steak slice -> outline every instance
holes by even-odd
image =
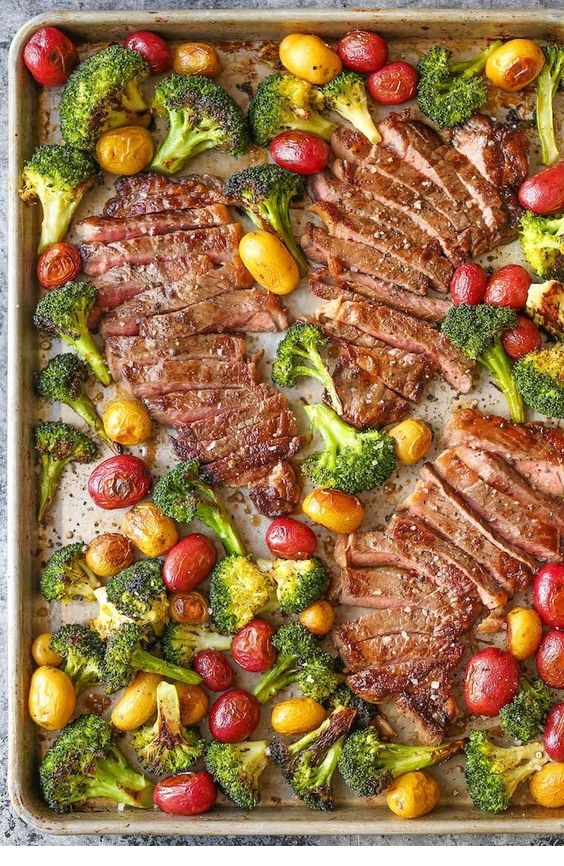
[[[107,243],[125,240],[145,235],[159,235],[192,228],[216,226],[234,222],[227,207],[219,204],[184,210],[171,210],[153,214],[146,214],[132,218],[116,218],[92,216],[82,220],[75,227],[81,241]]]
[[[406,692],[399,696],[396,702],[397,709],[409,718],[417,727],[420,733],[420,741],[429,744],[440,744],[443,740],[446,727],[457,717],[458,710],[447,671],[442,669],[418,689]]]
[[[250,488],[249,495],[258,511],[268,517],[275,517],[288,514],[294,511],[300,498],[301,490],[296,478],[294,470],[290,463],[286,461],[279,461],[261,479],[256,481]]]
[[[227,458],[210,463],[202,468],[202,476],[208,483],[238,487],[249,486],[264,478],[265,468],[294,456],[299,450],[303,443],[303,436],[284,436],[256,444],[247,442],[241,443],[238,451]],[[183,459],[190,459],[186,454],[181,445],[173,441],[173,446],[177,454]]]
[[[407,612],[414,607],[435,611],[441,617],[446,618],[452,614],[452,605],[448,598],[447,594],[426,578],[408,570],[390,566],[383,566],[375,568],[345,568],[341,570],[340,581],[340,602],[344,605],[381,609],[401,608]]]
[[[395,662],[414,661],[433,657],[437,666],[443,660],[459,654],[459,646],[461,642],[450,636],[439,636],[432,634],[403,632],[387,634],[358,642],[350,642],[334,633],[334,639],[340,656],[347,670],[352,673],[362,670],[370,666],[385,665]]]
[[[385,665],[369,666],[346,678],[346,682],[351,690],[368,702],[380,703],[408,690],[424,685],[434,676],[439,680],[439,674],[453,669],[461,661],[465,650],[463,642],[453,641],[444,646],[440,660],[435,654],[432,645],[427,656],[402,660]]]
[[[424,322],[385,306],[363,301],[337,301],[329,302],[324,311],[327,316],[353,326],[388,344],[410,352],[420,353],[426,356],[430,363],[438,366],[444,378],[460,393],[468,393],[472,387],[472,362],[468,361],[450,342],[445,336]]]
[[[358,428],[377,428],[403,419],[410,412],[410,404],[388,388],[376,373],[360,367],[353,362],[352,356],[340,358],[331,375],[342,406],[341,416],[349,423]]]
[[[118,266],[126,264],[141,265],[156,261],[180,258],[189,255],[208,255],[215,264],[234,260],[242,234],[242,227],[238,222],[222,226],[173,232],[165,235],[139,237],[124,241],[105,244],[94,243],[80,245],[84,273],[88,275],[96,275]]]
[[[180,427],[185,426],[201,419],[211,419],[242,406],[250,407],[260,404],[268,395],[268,386],[261,384],[255,388],[243,389],[204,389],[188,391],[173,391],[163,395],[154,395],[144,398],[145,405],[156,420],[163,425],[173,427]]]
[[[439,636],[451,633],[452,629],[449,625],[448,621],[434,611],[421,607],[410,608],[407,612],[403,608],[395,607],[389,610],[383,609],[377,609],[368,614],[352,620],[344,622],[333,629],[333,637],[338,646],[341,644],[360,643],[388,635],[404,634],[415,635]]]
[[[240,388],[251,387],[260,381],[255,362],[223,361],[215,359],[179,360],[175,358],[168,358],[152,365],[132,364],[124,364],[122,368],[123,379],[133,393],[140,397],[151,396],[155,394],[165,394],[172,391],[226,388]]]
[[[222,440],[225,436],[252,425],[259,425],[263,420],[276,415],[281,416],[288,407],[288,403],[284,395],[279,391],[270,388],[262,382],[257,388],[247,389],[239,395],[239,404],[230,405],[225,411],[208,418],[196,420],[183,427],[178,436],[185,437],[186,441],[211,442]],[[296,431],[294,418],[292,431]]]
[[[564,429],[549,426],[541,422],[526,424],[512,423],[501,417],[493,415],[485,415],[474,409],[460,409],[452,414],[443,431],[443,437],[446,443],[452,446],[467,446],[495,454],[509,462],[536,487],[548,494],[560,498],[564,498]]]
[[[171,358],[184,359],[211,358],[239,360],[244,360],[246,356],[246,346],[243,338],[225,334],[194,335],[188,339],[173,338],[157,341],[135,336],[124,337],[116,336],[107,336],[105,340],[106,356],[112,377],[117,381],[121,378],[122,365],[131,363],[151,365],[158,359]]]
[[[215,204],[226,204],[221,181],[209,175],[194,175],[178,178],[174,180],[156,172],[144,172],[137,175],[118,178],[114,185],[118,196],[111,199],[104,206],[104,216],[119,218],[138,216],[142,214],[181,208],[192,208]],[[173,198],[177,199],[176,203],[170,203]],[[145,204],[150,206],[145,208]]]
[[[295,417],[289,408],[273,408],[260,407],[254,412],[247,408],[246,417],[233,418],[229,415],[220,415],[226,430],[215,438],[199,439],[197,435],[190,427],[178,429],[176,441],[184,453],[192,455],[190,459],[196,459],[202,464],[213,463],[237,454],[240,448],[240,442],[244,439],[246,445],[259,446],[297,433]]]

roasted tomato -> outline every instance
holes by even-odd
[[[560,161],[541,171],[524,182],[519,189],[518,196],[521,206],[539,215],[548,215],[558,213],[564,210],[564,161]]]
[[[534,606],[544,623],[553,628],[564,629],[564,565],[558,564],[550,564],[542,567],[537,573],[533,587],[533,600]]]
[[[317,546],[317,539],[312,529],[299,521],[288,517],[279,517],[272,521],[266,532],[266,542],[271,552],[276,556],[288,559],[308,559],[313,555]]]
[[[450,285],[450,292],[453,303],[456,305],[466,304],[473,305],[481,303],[483,300],[488,278],[486,273],[482,267],[477,263],[469,262],[458,267],[454,272]]]
[[[533,82],[540,72],[545,62],[545,58],[542,50],[536,43],[528,39],[513,39],[503,44],[488,56],[485,69],[485,75],[494,85],[507,92],[515,92],[521,90]]]
[[[81,270],[81,259],[77,248],[68,242],[61,242],[48,247],[39,257],[37,265],[37,276],[42,287],[49,290],[61,287],[66,283],[73,280]]]
[[[331,153],[329,145],[326,141],[317,135],[296,130],[288,130],[277,135],[271,142],[269,146],[270,155],[275,163],[286,169],[302,175],[309,175],[317,173],[323,170],[327,164]]]
[[[404,103],[414,98],[417,89],[418,73],[414,66],[404,61],[396,61],[382,67],[367,78],[367,86],[370,94],[375,101],[387,105],[396,105]]]
[[[23,54],[24,63],[37,83],[46,86],[60,86],[65,84],[70,74],[79,62],[79,57],[76,47],[66,35],[56,28],[50,27],[45,27],[38,30],[30,39],[25,46]]]
[[[170,596],[169,603],[170,616],[172,620],[182,623],[189,623],[196,624],[208,622],[210,618],[209,607],[209,600],[198,591],[174,593]]]
[[[166,558],[163,569],[163,579],[168,589],[173,592],[187,592],[198,586],[211,572],[217,562],[217,552],[211,541],[203,535],[198,533],[193,533],[184,538],[170,550]]]
[[[564,631],[550,630],[544,637],[537,653],[536,660],[538,672],[542,680],[551,687],[557,689],[564,689]]]
[[[374,32],[363,30],[356,30],[348,33],[338,42],[337,51],[344,66],[358,73],[367,74],[377,71],[388,61],[388,46],[384,39]]]
[[[234,635],[231,649],[233,658],[240,668],[248,672],[261,673],[272,667],[276,659],[276,652],[272,644],[272,638],[274,634],[274,628],[267,622],[259,618],[255,618]]]
[[[156,34],[149,31],[138,31],[131,34],[125,39],[123,43],[126,48],[139,52],[150,67],[152,74],[160,74],[170,70],[172,59],[171,51],[166,41]]]
[[[193,669],[201,676],[205,686],[211,691],[220,692],[224,691],[232,686],[234,678],[233,671],[226,658],[221,652],[214,650],[203,650],[195,654],[193,662]]]
[[[96,575],[107,578],[113,576],[131,564],[134,558],[134,550],[132,542],[121,533],[105,533],[94,538],[85,550],[85,560],[87,565]]]
[[[302,504],[302,510],[313,521],[335,532],[346,533],[355,531],[360,525],[364,517],[364,508],[360,500],[353,495],[329,488],[318,488],[307,495]]]
[[[553,761],[564,762],[564,703],[560,703],[554,705],[550,710],[546,720],[543,739],[545,750],[549,756]]]
[[[525,316],[518,315],[516,326],[505,332],[502,336],[502,343],[508,355],[512,358],[516,360],[541,347],[541,336],[539,331],[535,324]]]
[[[153,794],[153,801],[158,808],[167,813],[176,815],[187,816],[202,814],[209,811],[215,804],[217,797],[217,788],[210,774],[206,771],[183,773],[161,779],[155,786]]]
[[[88,483],[88,491],[95,504],[102,508],[109,510],[119,508],[129,507],[139,502],[147,496],[152,486],[152,476],[147,466],[140,458],[130,455],[120,455],[108,459],[100,463],[91,473]]]
[[[471,712],[485,716],[496,716],[504,705],[510,702],[519,691],[520,675],[518,662],[510,653],[493,647],[489,647],[474,655],[469,661],[466,670],[464,691],[466,704]]]
[[[517,311],[523,308],[527,299],[527,294],[532,281],[527,270],[519,265],[510,264],[502,267],[494,273],[488,282],[484,297],[485,303],[495,306],[507,306]]]
[[[215,702],[210,709],[208,721],[211,735],[220,742],[227,743],[238,743],[248,738],[258,725],[260,718],[260,706],[256,698],[246,691],[239,689],[233,689],[221,695]]]

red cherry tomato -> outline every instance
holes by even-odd
[[[529,178],[519,187],[518,198],[521,206],[540,215],[548,215],[558,213],[564,209],[564,161],[560,161]]]
[[[506,331],[502,336],[502,343],[508,355],[512,358],[516,360],[541,347],[541,336],[539,330],[531,320],[524,316],[518,314],[516,326]]]
[[[274,629],[267,621],[255,617],[234,636],[231,650],[235,662],[245,671],[257,673],[261,673],[271,668],[276,660],[276,652],[272,644],[272,638],[274,634]]]
[[[359,73],[366,74],[378,71],[388,60],[388,46],[384,39],[374,32],[361,30],[348,32],[338,43],[337,51],[344,66]]]
[[[65,84],[70,74],[79,62],[79,57],[76,47],[66,35],[56,28],[50,27],[45,27],[38,30],[30,39],[24,48],[23,59],[26,66],[37,83],[47,86],[60,86]]]
[[[464,690],[466,703],[470,711],[476,714],[487,716],[494,716],[498,714],[502,707],[512,700],[519,691],[520,677],[518,661],[509,653],[493,647],[489,647],[474,655],[469,661],[466,669]]]
[[[475,263],[470,262],[460,266],[455,270],[450,283],[450,292],[454,305],[466,304],[473,305],[481,303],[483,299],[487,282],[487,274],[481,266]]]
[[[327,142],[315,134],[298,131],[287,131],[279,134],[272,140],[269,146],[270,155],[276,164],[286,169],[302,175],[310,175],[319,172],[325,168],[330,156],[330,148]]]
[[[139,31],[129,35],[123,42],[124,46],[130,50],[134,50],[140,53],[149,66],[152,73],[157,74],[163,73],[170,69],[172,64],[172,56],[171,51],[166,41],[156,34],[149,31]]]
[[[536,661],[539,675],[544,682],[555,689],[560,689],[564,688],[564,631],[554,630],[550,630],[544,637],[537,652]]]
[[[279,517],[272,521],[266,532],[266,542],[271,552],[276,556],[288,559],[308,559],[313,555],[317,546],[317,538],[311,528],[295,519],[286,517]]]
[[[241,742],[250,736],[257,726],[260,719],[260,706],[256,698],[246,691],[239,689],[232,689],[219,697],[212,706],[209,712],[208,722],[211,735],[220,742],[227,743],[236,743]]]
[[[494,273],[487,284],[484,299],[485,303],[495,306],[507,306],[517,311],[523,308],[527,299],[527,294],[532,281],[528,272],[522,266],[511,264],[502,267]]]
[[[564,629],[564,564],[550,564],[544,566],[537,572],[533,586],[533,604],[544,623],[550,627]]]
[[[49,247],[40,255],[37,265],[37,276],[42,287],[48,290],[60,287],[72,280],[80,272],[82,265],[78,249],[70,243],[60,242]]]
[[[552,760],[558,762],[564,762],[564,703],[560,703],[554,705],[550,710],[546,720],[543,739],[545,750]]]
[[[176,815],[187,816],[201,814],[209,811],[215,804],[217,797],[217,788],[210,774],[206,771],[201,771],[178,774],[161,779],[156,785],[153,792],[153,800],[156,806],[165,812]]]
[[[225,657],[221,652],[213,650],[203,650],[196,654],[193,661],[193,668],[202,678],[206,687],[211,691],[220,692],[224,691],[232,686],[234,678],[233,670],[228,663]]]
[[[374,100],[385,105],[396,105],[404,103],[414,98],[417,89],[418,75],[417,70],[409,63],[402,61],[396,61],[386,65],[369,76],[367,80],[367,86],[370,94]]]
[[[166,557],[163,568],[163,580],[170,592],[189,592],[199,585],[211,572],[217,561],[217,552],[212,542],[202,534],[194,533],[185,537],[170,550]]]
[[[139,458],[132,455],[120,455],[101,462],[91,473],[88,483],[88,492],[94,503],[100,507],[108,510],[133,506],[145,498],[151,490],[152,484],[152,476],[146,464]]]

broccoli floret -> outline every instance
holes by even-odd
[[[110,385],[111,378],[106,364],[88,329],[88,318],[97,298],[97,291],[92,285],[80,282],[70,282],[61,288],[46,294],[37,305],[34,316],[34,323],[37,328],[65,342],[81,356],[89,365],[97,379],[104,385]]]
[[[526,404],[535,411],[539,412],[551,418],[559,419],[564,418],[564,343],[556,343],[528,354],[516,362],[513,368],[513,372],[517,388]]]
[[[260,802],[260,778],[269,761],[266,752],[269,744],[265,741],[251,741],[235,744],[212,741],[207,748],[205,759],[208,770],[224,794],[240,808],[250,810],[256,807]]]
[[[528,263],[538,276],[544,279],[564,280],[564,216],[556,217],[545,217],[537,215],[529,211],[525,211],[522,215],[520,221],[520,242],[523,253]],[[535,289],[534,284],[531,289]]]
[[[367,702],[351,691],[345,684],[341,684],[337,688],[323,703],[326,709],[332,710],[340,706],[350,707],[356,711],[356,715],[354,723],[354,727],[364,728],[372,724],[374,719],[379,715],[378,707],[374,704]]]
[[[373,144],[379,143],[382,139],[369,111],[366,89],[363,77],[355,72],[347,71],[338,75],[322,87],[321,92],[325,107],[338,113],[358,130]]]
[[[266,147],[274,137],[284,130],[291,129],[314,133],[327,140],[330,139],[336,125],[325,118],[319,113],[318,108],[322,101],[319,91],[307,82],[292,75],[283,73],[274,73],[262,81],[258,86],[249,108],[249,121],[253,137],[256,143]]]
[[[301,176],[277,165],[265,163],[247,168],[235,174],[227,181],[224,191],[229,203],[242,209],[258,228],[274,231],[285,244],[298,264],[301,274],[306,274],[309,267],[307,260],[295,240],[293,234],[289,210],[292,199],[303,196],[305,189],[305,182]]]
[[[94,590],[100,586],[99,580],[86,565],[84,554],[84,545],[80,543],[74,543],[58,549],[51,557],[41,575],[40,586],[43,596],[49,601],[57,601],[65,604],[78,599],[91,601],[95,599]]]
[[[109,579],[105,587],[98,589],[95,593],[99,606],[98,617],[91,622],[91,627],[96,630],[104,640],[125,623],[132,622],[142,630],[144,643],[152,643],[162,632],[169,618],[169,608],[166,588],[162,578],[162,561],[158,559],[144,559],[136,562]]]
[[[70,76],[63,90],[60,105],[61,130],[64,140],[68,144],[91,151],[95,149],[97,139],[105,130],[127,125],[148,126],[151,120],[149,108],[138,84],[149,75],[149,68],[141,54],[118,45],[111,45],[84,60]]]
[[[90,628],[97,633],[102,640],[106,640],[118,629],[123,625],[130,622],[129,618],[120,613],[113,604],[108,603],[106,587],[102,586],[94,590],[94,594],[95,598],[98,603],[98,613],[89,623]],[[153,635],[151,631],[143,631],[143,644],[151,643]]]
[[[537,79],[536,116],[536,125],[540,146],[542,163],[547,165],[556,161],[559,157],[559,151],[555,135],[553,106],[556,93],[564,88],[564,44],[551,44],[542,47],[545,58],[545,63]]]
[[[564,283],[554,280],[548,280],[546,283],[532,284],[527,292],[526,311],[536,324],[562,341],[564,337]],[[563,240],[562,249],[564,253],[564,219],[563,222]]]
[[[222,635],[212,630],[207,624],[193,624],[169,622],[166,627],[162,637],[162,648],[165,659],[169,662],[181,665],[189,665],[197,653],[203,650],[210,650],[225,651],[230,649],[233,640],[230,636]]]
[[[270,751],[273,762],[281,766],[283,773],[296,795],[312,810],[330,811],[335,807],[332,788],[332,778],[339,762],[347,735],[355,719],[355,710],[349,707],[338,706],[319,727],[288,747],[277,740],[271,744]]]
[[[38,374],[35,383],[36,392],[41,398],[54,402],[61,402],[72,408],[79,416],[108,447],[117,454],[121,453],[122,447],[111,440],[106,433],[102,422],[97,412],[94,404],[86,392],[84,386],[89,374],[89,368],[81,359],[70,353],[54,356]]]
[[[219,498],[212,487],[201,480],[198,460],[191,460],[180,463],[158,481],[153,492],[153,500],[164,514],[181,523],[188,523],[195,519],[200,520],[213,530],[221,540],[228,554],[245,555],[244,547]]]
[[[338,767],[345,782],[359,796],[369,797],[379,794],[391,784],[392,780],[405,773],[420,770],[444,762],[461,750],[464,744],[463,740],[428,746],[399,744],[381,741],[377,730],[372,727],[352,733],[345,743]]]
[[[273,587],[267,575],[248,557],[231,553],[218,563],[212,572],[209,597],[213,620],[218,630],[224,634],[233,634],[244,626],[255,616],[275,609],[276,603],[273,597]]]
[[[549,760],[540,742],[535,742],[525,745],[505,748],[494,745],[484,731],[473,731],[465,748],[466,765],[465,770],[467,786],[474,804],[483,811],[496,812],[503,812],[509,807],[511,799],[518,785],[540,769]]]
[[[34,427],[34,440],[35,448],[40,458],[40,478],[38,519],[41,523],[58,489],[63,471],[66,465],[74,461],[81,463],[88,463],[95,459],[98,451],[95,443],[73,426],[62,422],[41,422]]]
[[[488,91],[486,78],[482,75],[488,56],[501,45],[501,41],[497,41],[471,60],[452,63],[451,52],[442,46],[435,46],[426,53],[418,64],[419,79],[417,93],[417,99],[420,110],[441,128],[449,128],[465,122],[486,103]]]
[[[287,330],[286,334],[278,346],[276,356],[272,368],[272,378],[274,383],[280,387],[289,388],[295,387],[299,378],[304,377],[310,377],[318,379],[325,388],[331,404],[335,411],[340,414],[342,410],[342,405],[335,388],[333,381],[321,356],[320,352],[329,343],[319,326],[305,322],[296,322]]]
[[[523,678],[519,693],[500,711],[500,726],[507,735],[523,743],[531,742],[541,734],[546,717],[554,701],[554,696],[550,688],[538,678],[532,683]]]
[[[277,660],[271,669],[264,673],[252,693],[262,705],[277,695],[282,689],[295,682],[304,696],[320,701],[326,700],[335,690],[341,679],[335,671],[335,660],[330,654],[321,649],[319,640],[299,623],[291,622],[280,627],[272,642],[278,653]]]
[[[168,118],[169,130],[166,138],[160,146],[151,164],[152,169],[171,175],[181,170],[188,160],[209,149],[216,148],[235,156],[244,153],[248,146],[248,135],[245,117],[241,109],[223,87],[205,76],[193,75],[171,74],[159,82],[155,89],[152,106],[156,114]]]
[[[144,776],[132,770],[114,743],[110,724],[97,715],[89,714],[80,717],[65,727],[48,751],[41,763],[39,775],[43,797],[50,808],[58,812],[67,812],[72,810],[73,805],[78,805],[91,798],[106,798],[133,807],[148,807],[151,801],[153,786]]]
[[[345,422],[329,407],[323,404],[306,405],[304,409],[312,424],[312,429],[321,433],[325,446],[323,451],[314,453],[307,457],[302,465],[302,469],[316,486],[336,488],[352,494],[374,489],[381,486],[395,470],[397,466],[393,441],[390,436],[376,430],[359,431]]]
[[[100,178],[97,164],[87,152],[69,146],[59,145],[43,145],[36,148],[30,160],[24,164],[20,197],[27,204],[34,204],[39,200],[42,208],[42,219],[39,249],[40,253],[48,247],[63,240],[67,233],[72,217],[87,191],[91,189]]]
[[[152,655],[142,648],[143,632],[136,624],[126,623],[111,634],[107,642],[104,661],[105,673],[104,679],[108,692],[114,692],[126,686],[134,673],[139,670],[159,674],[164,677],[180,682],[190,684],[199,684],[202,678],[193,671],[177,665],[171,664]]]
[[[131,743],[144,770],[153,775],[164,776],[187,771],[204,754],[205,742],[196,729],[188,729],[181,723],[179,696],[175,685],[162,681],[156,689],[157,717],[153,725],[146,725],[133,733]]]
[[[516,325],[516,314],[510,307],[497,307],[487,304],[468,305],[462,304],[451,308],[441,326],[441,331],[467,358],[478,361],[490,372],[494,382],[504,395],[509,408],[512,421],[522,424],[525,419],[523,403],[514,380],[510,363],[501,341],[502,333]]]
[[[293,560],[277,559],[273,562],[269,571],[269,575],[276,587],[277,600],[281,611],[288,614],[299,613],[311,604],[324,596],[329,584],[329,576],[322,562],[317,557],[305,560]]]
[[[78,624],[65,624],[52,637],[49,648],[64,658],[61,668],[72,679],[77,694],[94,685],[102,683],[104,678],[104,644],[97,635],[85,626]]]

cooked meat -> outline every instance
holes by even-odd
[[[326,306],[324,313],[331,318],[353,326],[388,344],[410,352],[420,353],[426,356],[431,363],[437,365],[445,379],[460,393],[467,393],[472,387],[472,362],[468,361],[450,342],[445,336],[424,322],[382,305],[360,300],[356,302],[346,301],[332,301]]]
[[[237,454],[239,450],[239,442],[244,439],[245,447],[263,447],[284,437],[292,436],[297,433],[294,415],[289,409],[285,408],[261,417],[261,413],[253,415],[252,411],[247,410],[247,417],[231,424],[226,423],[227,429],[223,436],[215,439],[200,439],[188,428],[180,428],[177,432],[176,442],[191,459],[197,459],[201,464],[216,463]]]
[[[75,227],[81,241],[106,243],[125,240],[145,235],[153,236],[192,228],[216,226],[233,222],[230,212],[224,205],[210,205],[206,207],[183,210],[170,210],[155,214],[147,214],[132,218],[119,219],[106,217],[93,216],[82,220]]]
[[[349,672],[360,671],[370,666],[385,665],[395,662],[412,662],[433,657],[436,665],[449,658],[454,654],[458,657],[460,642],[450,636],[439,636],[432,634],[410,633],[404,630],[398,633],[386,634],[358,642],[349,642],[345,637],[341,638],[337,628],[333,636],[340,656]]]
[[[214,359],[180,360],[168,358],[152,365],[136,364],[123,364],[122,369],[123,380],[137,396],[142,397],[168,393],[173,391],[226,388],[241,388],[252,386],[260,381],[254,361],[247,362],[223,361]]]
[[[408,570],[390,566],[382,566],[375,568],[342,568],[339,578],[340,587],[339,592],[340,603],[345,605],[381,609],[422,607],[445,614],[450,611],[451,606],[445,593],[426,578]]]
[[[564,498],[564,429],[549,426],[540,422],[525,424],[512,423],[501,417],[493,415],[485,415],[474,409],[459,409],[451,416],[444,429],[443,436],[446,443],[453,446],[468,446],[496,454],[509,462],[536,487],[542,491],[560,499]]]
[[[409,689],[414,689],[429,682],[429,678],[439,679],[439,673],[453,669],[462,659],[465,650],[463,642],[454,641],[447,644],[440,659],[435,654],[433,645],[428,646],[428,655],[370,667],[360,671],[347,678],[346,683],[356,694],[368,701],[376,703],[383,702]]]
[[[207,175],[194,175],[178,178],[174,180],[155,172],[145,172],[137,175],[118,178],[114,185],[118,196],[110,199],[103,208],[105,216],[117,218],[133,217],[148,213],[154,213],[167,210],[198,207],[214,204],[226,204],[221,182],[217,178]]]
[[[253,485],[264,477],[266,467],[270,468],[274,464],[291,457],[297,453],[303,443],[303,436],[285,436],[256,444],[245,442],[239,443],[239,450],[227,458],[209,463],[203,468],[203,477],[211,484],[219,484],[238,487]],[[189,459],[189,453],[183,449],[182,445],[173,440],[173,445],[178,456],[182,459]]]
[[[262,384],[257,388],[244,389],[239,395],[240,405],[232,405],[225,411],[212,417],[196,420],[178,430],[178,438],[187,443],[192,441],[207,443],[220,442],[227,436],[236,434],[248,427],[259,426],[271,418],[278,417],[281,423],[289,424],[288,431],[296,433],[296,423],[293,415],[285,415],[289,406],[284,395],[280,392]]]
[[[106,244],[81,244],[80,249],[84,273],[88,275],[100,274],[112,268],[126,264],[141,265],[156,261],[175,259],[189,255],[208,255],[215,264],[234,260],[242,234],[242,227],[238,222],[216,227],[179,231],[153,237],[147,236]]]
[[[342,405],[342,417],[352,425],[359,428],[377,428],[403,419],[410,412],[410,404],[388,388],[377,374],[355,364],[350,356],[339,360],[333,372],[333,381]]]
[[[458,713],[458,708],[452,692],[452,688],[447,672],[444,668],[429,677],[418,689],[401,694],[396,701],[396,705],[399,711],[411,719],[418,728],[421,741],[428,744],[439,744],[443,739],[446,726],[455,719]]]
[[[267,397],[269,391],[268,386],[261,384],[255,388],[243,389],[211,389],[187,391],[174,391],[164,395],[154,395],[144,399],[145,404],[155,419],[163,425],[173,427],[181,427],[202,419],[210,419],[236,408],[243,406],[250,407],[259,403]]]
[[[436,612],[422,607],[409,608],[406,612],[404,608],[395,607],[390,609],[377,609],[368,614],[334,627],[332,635],[338,647],[342,644],[360,643],[388,635],[394,635],[406,633],[410,635],[427,635],[428,637],[450,635],[452,629],[448,621]]]
[[[222,360],[244,360],[246,353],[245,342],[243,338],[225,334],[193,335],[186,339],[179,337],[156,341],[135,336],[124,337],[116,336],[106,336],[105,341],[106,355],[112,376],[116,380],[120,380],[122,365],[131,363],[151,365],[160,359],[173,358],[180,360],[204,358],[216,358]]]
[[[288,514],[294,511],[300,498],[301,490],[297,482],[295,473],[290,463],[286,461],[280,461],[274,465],[264,477],[253,484],[250,489],[249,495],[259,512],[268,517],[275,517]]]

